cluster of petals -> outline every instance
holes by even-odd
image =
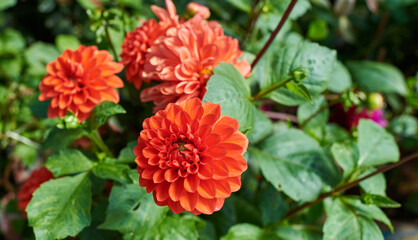
[[[384,111],[381,109],[370,110],[366,108],[361,108],[357,106],[353,106],[347,109],[345,109],[343,104],[336,104],[332,109],[332,113],[330,117],[330,121],[338,124],[348,130],[355,128],[358,126],[360,119],[368,119],[373,121],[382,127],[387,127],[387,121],[384,116]]]
[[[195,97],[203,98],[206,91],[206,84],[212,74],[214,68],[221,62],[232,63],[241,73],[245,77],[249,76],[251,69],[250,64],[244,60],[237,60],[242,56],[242,52],[239,48],[238,40],[225,35],[221,25],[214,21],[205,21],[210,15],[209,9],[202,5],[192,2],[187,5],[187,12],[194,16],[187,21],[178,17],[172,0],[166,0],[167,11],[156,6],[150,7],[159,19],[159,22],[152,20],[147,21],[127,35],[122,46],[122,62],[126,67],[126,78],[139,89],[143,81],[148,83],[152,80],[162,82],[141,92],[141,101],[153,101],[155,105],[154,111],[164,109],[167,104],[173,102],[180,103],[188,99]]]
[[[88,118],[93,108],[99,103],[105,101],[119,102],[119,94],[115,88],[119,88],[123,87],[123,82],[116,74],[123,70],[123,65],[119,63],[113,62],[113,58],[108,51],[98,50],[96,46],[85,47],[83,44],[75,50],[67,49],[54,61],[48,64],[46,68],[47,72],[39,86],[41,93],[39,96],[39,101],[51,100],[48,110],[48,118],[60,117],[64,117],[69,109],[77,117],[80,122]]]
[[[25,211],[26,208],[32,198],[32,196],[35,190],[38,189],[41,184],[54,178],[53,174],[45,167],[42,168],[38,170],[34,170],[26,181],[21,187],[18,193],[18,206],[21,211]]]
[[[166,4],[167,10],[156,6],[151,6],[152,10],[160,20],[158,23],[155,19],[146,20],[143,24],[127,34],[122,45],[122,51],[120,55],[122,59],[122,63],[126,68],[126,77],[127,81],[133,83],[136,88],[140,90],[143,81],[149,83],[151,79],[143,77],[143,66],[146,60],[145,56],[148,50],[155,40],[166,32],[166,30],[172,27],[176,27],[179,25],[179,21],[174,4],[170,0],[166,0]]]
[[[201,100],[196,97],[179,104],[170,103],[164,110],[159,111],[152,117],[145,120],[143,124],[143,128],[138,139],[138,144],[134,150],[136,157],[137,169],[140,175],[139,180],[139,185],[145,187],[148,193],[153,192],[154,201],[160,206],[168,205],[171,210],[177,214],[185,210],[195,214],[211,214],[222,207],[225,199],[240,188],[241,184],[240,179],[242,174],[248,167],[243,155],[248,145],[248,140],[245,135],[238,130],[238,123],[236,119],[221,114],[221,110],[218,104],[207,102],[202,104]]]

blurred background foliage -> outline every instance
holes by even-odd
[[[81,43],[87,45],[96,45],[119,55],[125,34],[140,25],[141,21],[154,17],[149,7],[152,3],[162,7],[164,1],[152,0],[0,0],[0,161],[1,233],[8,239],[33,238],[33,233],[17,209],[15,194],[20,185],[28,175],[29,170],[41,166],[49,152],[44,150],[65,148],[65,143],[57,144],[51,136],[58,138],[64,135],[73,140],[82,136],[79,132],[59,128],[59,126],[71,126],[75,119],[70,116],[63,119],[47,119],[46,112],[49,102],[39,102],[37,98],[39,94],[38,85],[46,72],[45,65],[56,58],[64,49],[77,47]],[[300,0],[271,48],[280,48],[281,42],[289,32],[296,32],[305,38],[338,51],[338,59],[347,66],[342,68],[350,78],[338,77],[328,88],[326,96],[331,97],[348,89],[361,88],[370,97],[369,92],[383,92],[386,107],[385,116],[389,123],[388,130],[394,134],[403,154],[418,149],[418,122],[417,118],[418,94],[418,0]],[[264,0],[201,0],[195,1],[209,6],[212,12],[211,19],[219,21],[227,34],[239,39],[248,59],[253,58],[265,43],[277,24],[290,1]],[[288,208],[286,197],[267,184],[257,194],[274,196],[275,201],[255,195],[254,189],[258,189],[259,170],[246,172],[242,190],[227,201],[220,212],[203,218],[208,220],[201,239],[210,239],[216,228],[218,236],[224,236],[232,225],[243,222],[259,225],[281,217],[264,215],[272,208]],[[418,166],[416,162],[411,162],[385,174],[387,183],[387,196],[402,204],[401,208],[385,210],[390,219],[414,225],[413,229],[418,232]],[[106,139],[106,143],[118,152],[125,147],[126,139],[133,142],[140,131],[142,121],[149,116],[152,105],[139,102],[139,92],[127,83],[121,91],[121,104],[130,114],[110,119],[109,123],[100,129]],[[367,81],[393,74],[390,79],[396,78],[400,69],[406,80],[406,85],[396,85],[389,89],[369,88]],[[391,64],[398,69],[378,72],[377,76],[372,76],[368,67],[352,60],[366,60]],[[296,115],[296,108],[271,103],[272,110]],[[104,217],[104,206],[98,205],[93,209],[93,224],[97,216],[99,224]],[[175,1],[180,16],[184,13],[186,0]],[[323,205],[316,205],[306,211],[322,211]],[[307,214],[302,216],[305,222],[318,221]],[[252,77],[256,89],[258,72],[255,68]],[[116,49],[110,48],[107,33]],[[80,238],[87,239],[89,233],[84,231]],[[372,101],[363,100],[364,105],[376,103]],[[69,140],[68,145],[83,144]],[[284,238],[290,233],[283,231]],[[383,66],[368,66],[379,69]],[[351,193],[359,194],[357,189]],[[312,131],[311,136],[318,138]],[[260,61],[259,68],[264,65]]]

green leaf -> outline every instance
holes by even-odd
[[[370,194],[375,194],[383,196],[386,196],[386,179],[383,173],[379,173],[379,174],[364,180],[359,183],[361,184],[359,184],[363,191]],[[374,168],[370,168],[361,174],[358,178],[364,177],[365,176],[371,173],[376,171],[376,169]]]
[[[146,198],[147,194],[145,188],[141,187],[137,184],[122,184],[124,185],[115,184],[112,189],[109,200],[109,204],[106,211],[106,218],[105,222],[98,227],[102,229],[117,230],[123,232],[129,232],[135,230],[139,222],[143,221],[139,206],[140,206],[141,202]],[[164,208],[156,208],[157,212],[156,215],[164,216],[167,210]],[[144,204],[150,204],[149,202]]]
[[[336,52],[327,48],[311,42],[304,40],[298,35],[291,33],[284,43],[280,44],[273,44],[265,55],[266,62],[255,68],[256,77],[261,89],[265,90],[277,83],[290,76],[293,71],[297,69],[304,69],[308,77],[302,81],[303,85],[307,88],[311,95],[316,96],[326,89],[328,85],[328,81],[331,75],[334,64],[336,60]],[[268,95],[268,97],[277,102],[289,106],[295,106],[306,102],[306,100],[298,95],[287,89],[283,88],[279,88]]]
[[[84,130],[80,128],[72,129],[65,129],[53,128],[49,133],[42,147],[43,150],[50,149],[56,150],[60,150],[68,148],[74,141],[74,140],[87,134]]]
[[[242,11],[249,13],[250,13],[251,9],[251,1],[249,0],[226,0],[235,7]]]
[[[82,172],[91,169],[94,165],[83,153],[78,150],[74,149],[62,150],[48,158],[45,166],[53,173],[55,177]]]
[[[303,104],[298,108],[297,113],[297,117],[300,125],[301,124],[303,123],[314,114],[327,105],[325,98],[321,96],[321,97],[316,99],[311,103],[307,103]],[[309,129],[310,128],[315,128],[317,127],[324,128],[328,120],[329,116],[329,110],[328,108],[322,111],[308,122],[305,126],[305,128]]]
[[[134,162],[136,157],[134,153],[134,148],[138,145],[137,141],[131,141],[129,142],[128,142],[127,146],[121,150],[118,157],[117,162],[132,163]]]
[[[335,124],[327,124],[325,127],[325,133],[321,141],[322,143],[320,144],[325,146],[329,145],[332,145],[333,143],[340,142],[350,139],[350,137],[347,131],[339,126]]]
[[[199,239],[199,235],[197,229],[198,225],[201,220],[195,216],[191,217],[187,216],[183,217],[177,216],[168,216],[164,219],[162,223],[160,224],[148,234],[143,238],[139,238],[135,235],[135,239],[146,239],[153,240],[155,239],[170,240],[185,239],[183,240],[194,239]]]
[[[266,116],[267,115],[258,109],[254,108],[253,107],[254,115],[254,127],[251,132],[249,137],[249,141],[252,143],[256,143],[263,139],[272,132],[273,126],[271,120]]]
[[[379,195],[371,194],[365,193],[367,194],[362,194],[361,197],[362,202],[363,202],[368,205],[374,205],[385,208],[397,208],[401,206],[400,204],[385,196]]]
[[[35,161],[38,154],[38,150],[35,148],[31,146],[24,144],[18,144],[14,147],[13,152],[13,154],[14,156],[19,158],[26,167],[31,166]]]
[[[97,105],[93,110],[90,116],[87,120],[86,122],[87,126],[88,129],[92,131],[96,129],[102,125],[106,123],[107,119],[111,116],[117,114],[122,114],[126,113],[125,109],[121,106],[115,103],[109,101],[105,101]]]
[[[325,185],[332,186],[336,184],[340,178],[338,170],[324,150],[320,147],[318,143],[300,130],[292,129],[277,132],[258,144],[259,150],[253,148],[249,148],[250,155],[259,163],[263,174],[266,178],[276,189],[284,191],[288,196],[297,201],[309,201],[314,199]]]
[[[93,167],[92,171],[95,176],[105,179],[109,179],[123,183],[131,182],[130,181],[127,171],[131,170],[129,166],[125,164],[121,164],[108,162],[102,162]]]
[[[259,208],[261,209],[262,217],[262,221],[264,226],[275,223],[281,218],[285,216],[287,212],[289,207],[284,198],[283,195],[270,185],[269,185],[267,189],[262,192],[259,203]]]
[[[25,41],[22,35],[17,31],[11,28],[5,28],[0,34],[0,54],[16,54],[23,50],[25,46]],[[0,8],[1,10],[1,5],[8,2],[8,0],[3,0],[0,4]]]
[[[69,176],[57,179],[54,179],[44,183],[34,192],[33,197],[26,210],[28,215],[29,225],[33,227],[37,239],[61,239],[70,236],[76,236],[84,227],[89,225],[91,221],[90,209],[91,207],[91,185],[88,173],[84,173],[74,176]]]
[[[17,0],[3,0],[1,1],[0,2],[0,11],[1,11],[14,6],[17,4]]]
[[[246,223],[243,223],[235,225],[229,229],[228,234],[222,237],[221,236],[221,240],[261,240],[263,235],[263,233],[262,229],[257,226],[250,224]]]
[[[18,80],[21,75],[23,68],[24,63],[23,58],[21,55],[16,55],[18,56],[6,57],[0,59],[0,68],[3,73],[7,76],[14,80]]]
[[[243,77],[233,65],[221,62],[214,70],[214,73],[207,83],[207,91],[203,99],[203,102],[210,102],[220,104],[222,114],[238,119],[240,131],[253,128],[254,122],[253,103],[248,99],[251,97],[250,90]]]
[[[291,11],[290,18],[292,19],[296,19],[300,17],[306,13],[311,7],[309,0],[299,0],[301,1],[297,1],[296,5],[295,5],[293,10]],[[280,1],[271,1],[271,2],[277,11],[280,15],[283,15],[289,5],[291,1],[292,0],[282,0]]]
[[[282,239],[314,240],[322,240],[321,229],[315,229],[315,226],[293,225],[289,225],[291,226],[280,226],[274,230],[275,234]]]
[[[390,122],[390,127],[391,131],[399,135],[404,137],[417,136],[418,134],[418,119],[415,117],[407,115],[403,115],[395,118]]]
[[[302,84],[298,84],[294,82],[289,82],[286,84],[286,88],[293,93],[304,99],[310,103],[312,103],[312,99],[308,89]]]
[[[367,240],[371,239],[376,240],[383,240],[383,236],[378,227],[372,220],[371,218],[375,218],[375,213],[378,212],[385,217],[384,213],[380,209],[375,206],[370,206],[364,205],[358,200],[353,200],[346,198],[336,198],[332,204],[323,228],[324,234],[324,240],[344,239],[347,240]],[[368,215],[368,213],[373,213],[372,215]]]
[[[359,157],[358,149],[356,143],[346,141],[348,142],[338,143],[334,143],[331,148],[331,151],[333,156],[335,160],[338,164],[343,170],[343,178],[347,178],[349,176],[353,173],[357,166],[357,161]]]
[[[74,36],[73,35],[69,35],[61,34],[62,35],[58,35],[55,39],[55,43],[59,51],[63,52],[64,51],[67,49],[71,49],[74,50],[80,46],[81,44],[79,40]]]
[[[352,81],[351,76],[347,68],[339,61],[337,61],[334,67],[329,81],[328,88],[331,91],[336,93],[340,93],[344,91],[345,90],[350,88],[352,84]]]
[[[92,2],[94,1],[88,0],[77,0],[77,1],[81,6],[82,7],[85,9],[91,10],[95,10],[99,7],[97,5]]]
[[[398,161],[400,153],[397,145],[392,135],[387,132],[381,127],[372,121],[361,119],[358,128],[358,145],[360,156],[358,163],[359,166],[373,166]]]
[[[408,92],[403,75],[400,70],[393,66],[389,64],[369,61],[354,61],[346,63],[354,80],[358,85],[362,89],[368,92],[396,93],[405,96]]]
[[[46,65],[50,62],[55,60],[60,54],[57,49],[53,45],[41,42],[35,42],[27,49],[24,54],[26,61],[28,64],[28,74],[36,76],[43,76],[46,72]],[[37,86],[38,82],[36,85]]]

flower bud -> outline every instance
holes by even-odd
[[[370,93],[367,98],[368,108],[371,110],[381,109],[383,108],[385,103],[384,100],[383,96],[379,93]]]

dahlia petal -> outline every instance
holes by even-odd
[[[218,144],[221,142],[221,136],[220,136],[217,134],[211,133],[213,134],[211,134],[205,139],[205,143],[210,147]]]
[[[169,194],[170,198],[174,201],[178,201],[182,198],[185,193],[184,186],[183,187],[184,182],[182,178],[181,178],[176,181],[171,183],[170,187],[169,188]]]
[[[153,179],[153,176],[156,170],[158,170],[158,168],[156,167],[148,167],[143,170],[141,174],[141,178],[146,179]]]
[[[194,210],[198,201],[199,201],[199,194],[197,193],[192,193],[186,192],[184,196],[180,199],[180,203],[183,208],[189,212]]]
[[[49,105],[47,113],[49,119],[50,118],[54,118],[58,116],[59,109],[57,108],[55,108],[50,105]]]
[[[171,168],[167,170],[166,170],[164,174],[164,177],[167,182],[175,182],[179,177],[177,169]]]
[[[156,183],[160,183],[164,181],[165,179],[164,175],[165,171],[162,169],[158,169],[158,170],[154,172],[153,177],[153,181]],[[167,188],[167,193],[168,191],[168,186]],[[161,201],[163,201],[162,199]]]
[[[215,124],[218,119],[220,117],[215,114],[207,114],[209,115],[204,115],[200,123],[203,125],[210,125],[210,126],[214,125],[214,122]]]
[[[112,75],[111,76],[107,78],[106,83],[107,81],[108,86],[116,88],[122,88],[124,86],[123,82],[118,76]]]
[[[197,192],[196,191],[198,186],[200,182],[200,180],[197,174],[192,174],[185,178],[184,182],[184,186],[185,190],[191,193]]]
[[[199,98],[194,98],[189,101],[184,102],[181,104],[180,105],[184,110],[184,111],[188,113],[192,120],[193,119],[198,119],[200,120],[203,115],[204,111],[201,101]]]
[[[199,129],[198,130],[198,134],[197,132],[198,136],[202,139],[204,139],[212,132],[212,128],[211,126],[206,124],[207,125],[200,125]]]
[[[108,88],[108,89],[101,91],[100,92],[102,99],[102,101],[107,101],[105,100],[111,101],[115,103],[118,103],[119,101],[119,95],[116,89],[112,88]]]
[[[216,195],[216,186],[215,181],[211,179],[206,179],[208,180],[201,180],[199,185],[197,189],[197,191],[202,197],[210,199],[215,197]]]
[[[216,207],[215,206],[215,211],[219,211],[222,207],[224,204],[225,199],[223,198],[217,198]]]
[[[225,156],[228,152],[226,148],[222,146],[218,145],[211,147],[206,151],[209,153],[215,158],[221,158]]]
[[[229,176],[229,172],[228,167],[222,160],[217,160],[212,162],[212,166],[214,171],[213,176],[214,179],[217,180],[223,179],[228,177]]]
[[[85,102],[85,103],[78,106],[80,111],[84,113],[90,113],[93,109],[95,106],[95,104],[93,102],[89,101]]]
[[[207,179],[212,178],[213,174],[213,170],[212,166],[208,165],[200,165],[198,175],[199,178],[203,180]]]
[[[230,177],[235,177],[241,175],[247,168],[247,164],[245,158],[242,156],[234,156],[234,158],[230,157],[226,157],[221,160],[227,165]]]
[[[83,104],[87,101],[88,97],[85,91],[82,91],[78,92],[78,93],[74,95],[74,99],[73,100],[75,104],[79,105]]]
[[[218,181],[214,181],[216,182],[216,198],[226,198],[230,196],[231,194],[231,189],[229,184],[227,180],[222,180]]]
[[[232,135],[232,136],[225,140],[225,143],[232,143],[240,146],[244,148],[245,149],[247,148],[249,143],[248,142],[248,138],[242,133],[238,131]]]
[[[184,209],[178,201],[176,202],[168,200],[168,205],[171,211],[176,214],[180,214]]]
[[[155,190],[157,200],[161,202],[166,201],[169,197],[168,191],[170,186],[170,184],[166,183],[160,183],[162,184],[157,184]]]
[[[203,197],[199,197],[199,200],[197,204],[196,205],[196,209],[202,213],[207,214],[212,214],[215,210],[217,208],[217,204],[218,200],[216,198],[212,199],[207,199]]]
[[[240,155],[244,154],[245,150],[245,148],[237,144],[231,143],[222,143],[218,145],[221,146],[227,149],[226,154],[226,155],[231,156]]]
[[[234,177],[228,178],[228,182],[230,186],[231,190],[231,192],[235,192],[239,190],[241,186],[240,176],[236,176],[238,177]]]
[[[221,109],[219,104],[215,104],[210,102],[207,102],[203,103],[204,112],[204,116],[211,114],[213,114],[217,116],[216,119],[219,119],[221,113]]]

